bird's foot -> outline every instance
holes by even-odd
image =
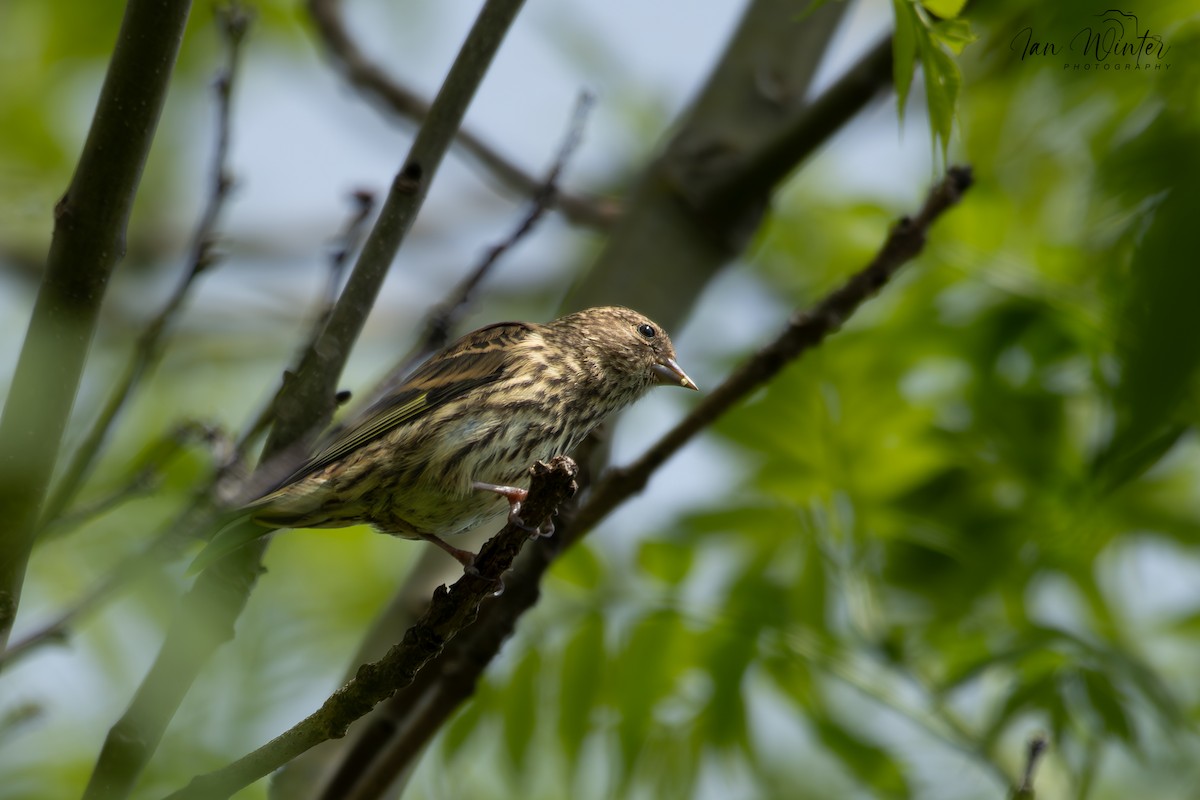
[[[498,485],[477,481],[473,483],[473,488],[483,491],[489,491],[499,494],[507,499],[510,505],[508,521],[529,532],[532,539],[552,535],[554,531],[554,524],[550,520],[539,526],[531,526],[525,523],[519,514],[523,502],[528,496],[527,490],[518,487]]]
[[[468,550],[453,546],[434,534],[420,534],[421,538],[437,546],[456,560],[463,566],[465,573],[478,577],[480,573],[475,566],[476,554]]]

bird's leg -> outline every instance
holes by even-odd
[[[528,494],[527,490],[518,487],[498,485],[479,481],[472,483],[474,490],[489,491],[499,494],[507,499],[510,505],[508,521],[531,533],[531,538],[550,536],[555,530],[552,522],[547,523],[548,531],[541,526],[535,527],[527,525],[519,515],[522,505]]]
[[[453,546],[434,534],[421,533],[420,538],[437,546],[459,562],[463,567],[466,573],[478,576],[479,572],[474,565],[476,554],[470,551]]]

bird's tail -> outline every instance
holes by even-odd
[[[248,514],[234,520],[219,530],[188,567],[187,574],[192,575],[198,573],[228,555],[264,536],[270,534],[272,530],[257,523]]]

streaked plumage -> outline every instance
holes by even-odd
[[[468,334],[425,362],[404,383],[316,449],[315,455],[276,489],[246,506],[256,522],[272,528],[338,527],[368,522],[384,533],[409,538],[428,538],[463,532],[509,508],[505,496],[473,487],[477,483],[524,487],[532,463],[569,452],[607,416],[635,401],[657,383],[696,387],[677,364],[671,340],[656,324],[633,310],[599,306],[543,324],[512,322],[492,324]]]

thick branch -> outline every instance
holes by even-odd
[[[765,198],[823,143],[844,126],[874,97],[892,82],[892,36],[887,36],[879,42],[811,104],[804,107],[784,123],[762,144],[728,169],[713,177],[712,183],[697,185],[694,199],[699,217],[707,219],[734,218],[753,198]]]
[[[757,153],[804,114],[805,97],[849,4],[826,2],[799,20],[795,0],[750,0],[737,29],[689,110],[672,127],[675,132],[658,157],[647,167],[625,203],[626,209],[601,253],[566,301],[568,311],[591,305],[629,304],[634,297],[638,308],[671,330],[680,326],[709,279],[746,246],[768,208],[771,190],[791,172],[794,165],[785,165],[767,190],[724,195],[722,214],[711,213],[701,202],[706,188],[720,182],[723,175],[757,161]],[[853,117],[866,101],[859,94],[834,103],[841,93],[841,81],[828,88],[815,103],[839,106],[842,120],[825,119],[818,139]],[[888,80],[880,79],[875,88],[885,89]]]
[[[56,461],[108,280],[123,255],[129,214],[154,135],[190,9],[190,0],[129,0],[89,133],[71,184],[55,210],[55,227],[45,272],[0,424],[0,573],[0,646],[6,643],[15,618],[27,563],[35,536],[37,519]]]
[[[482,547],[474,565],[479,574],[466,573],[449,589],[439,586],[425,614],[381,660],[360,667],[355,677],[326,701],[319,710],[271,742],[222,769],[194,778],[186,788],[169,796],[174,800],[199,800],[203,798],[226,797],[266,775],[322,741],[343,736],[350,724],[401,688],[410,685],[418,671],[439,653],[456,634],[474,622],[482,602],[504,584],[501,579],[529,537],[528,527],[512,521]],[[522,511],[528,521],[546,522],[557,507],[574,495],[576,467],[570,459],[559,455],[548,464],[540,462],[530,469],[531,485]]]
[[[352,39],[341,15],[341,0],[309,0],[308,8],[318,33],[336,65],[349,83],[402,118],[418,121],[425,119],[431,110],[428,101],[389,76],[384,68],[368,58]],[[455,142],[476,160],[503,186],[522,196],[533,194],[539,189],[539,180],[509,160],[468,129],[459,129]],[[596,227],[608,227],[616,218],[616,208],[600,201],[559,192],[553,197],[553,203],[571,222]]]

